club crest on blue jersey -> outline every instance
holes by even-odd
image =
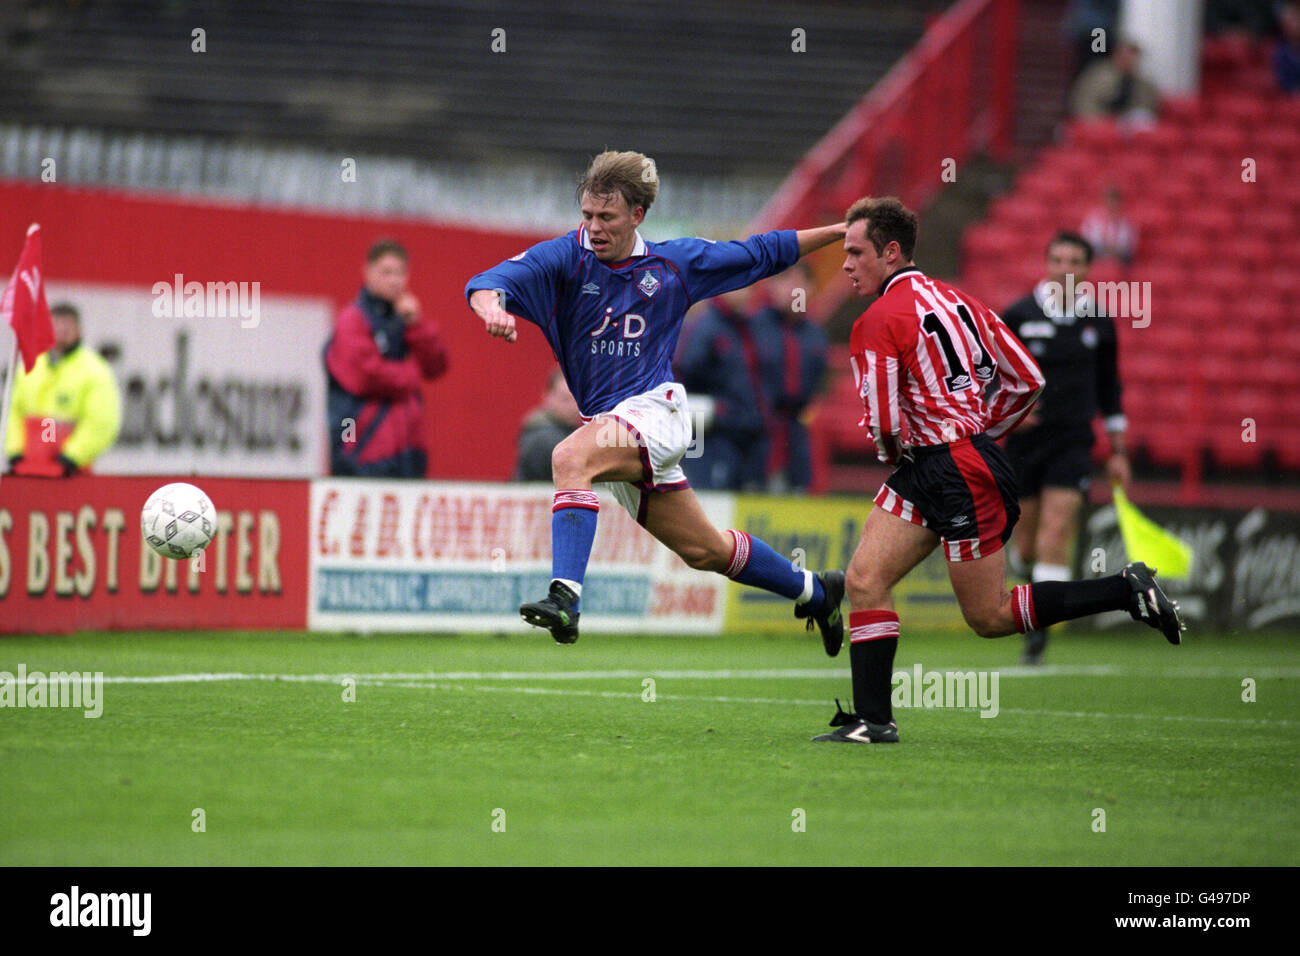
[[[639,270],[636,282],[637,288],[640,294],[647,299],[652,298],[661,287],[661,281],[659,277],[660,267],[651,267],[643,270]]]

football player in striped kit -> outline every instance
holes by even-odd
[[[826,652],[834,657],[843,643],[843,571],[817,574],[798,568],[760,539],[737,530],[719,531],[707,518],[679,465],[692,439],[685,388],[673,380],[671,362],[687,309],[695,302],[744,287],[786,269],[804,255],[845,237],[844,223],[811,229],[775,231],[728,243],[693,238],[649,243],[636,231],[657,194],[659,176],[652,160],[640,153],[607,151],[594,159],[578,189],[583,225],[565,236],[545,241],[469,280],[464,294],[490,335],[512,342],[517,340],[516,316],[538,325],[553,350],[585,421],[553,453],[552,579],[547,596],[519,608],[525,621],[548,630],[559,644],[576,642],[584,576],[595,534],[599,502],[592,483],[608,481],[613,496],[645,528],[695,569],[713,571],[795,601],[795,615],[818,625]]]
[[[838,710],[830,725],[838,729],[813,740],[852,743],[891,743],[899,740],[891,708],[892,671],[900,631],[891,591],[905,575],[942,543],[952,586],[967,624],[981,637],[1001,637],[1108,610],[1125,610],[1179,645],[1182,627],[1176,607],[1156,584],[1153,572],[1140,562],[1130,564],[1117,574],[1093,580],[1040,582],[1006,589],[1004,548],[1019,515],[1014,472],[994,439],[1009,431],[1029,412],[1045,384],[1040,369],[1026,349],[993,311],[951,285],[924,275],[912,261],[917,231],[917,217],[896,198],[864,198],[848,209],[844,269],[859,295],[880,294],[853,327],[850,346],[852,367],[866,411],[860,423],[871,430],[880,460],[896,468],[880,489],[846,573],[854,713]]]

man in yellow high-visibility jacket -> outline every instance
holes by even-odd
[[[85,469],[116,440],[121,424],[120,395],[111,368],[103,358],[81,342],[80,313],[74,306],[62,302],[51,309],[56,344],[38,358],[30,373],[24,373],[20,362],[16,367],[15,389],[5,439],[5,453],[13,473],[54,477],[70,475]]]

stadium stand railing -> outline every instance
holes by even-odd
[[[959,164],[976,152],[983,152],[1004,159],[1012,149],[1019,0],[962,0],[928,29],[919,43],[800,161],[756,219],[763,228],[783,228],[838,216],[854,199],[865,194],[896,195],[913,208],[923,207],[944,186],[943,165],[947,159]]]

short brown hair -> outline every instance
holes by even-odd
[[[50,308],[50,312],[52,316],[57,315],[70,318],[79,323],[81,316],[78,308],[70,302],[65,301],[57,303]]]
[[[622,195],[631,211],[639,206],[647,213],[657,195],[659,181],[655,161],[641,153],[630,151],[605,151],[594,158],[575,192],[580,203],[586,194],[602,198],[611,196],[616,192]]]
[[[897,198],[891,197],[863,197],[852,204],[846,214],[846,226],[851,226],[855,221],[865,220],[867,224],[866,235],[879,256],[889,242],[896,241],[904,259],[910,261],[913,257],[918,229],[918,217]]]
[[[389,238],[382,238],[373,243],[367,253],[366,262],[372,264],[385,255],[396,255],[405,262],[409,262],[409,256],[405,247],[395,239]]]
[[[1045,251],[1049,255],[1051,248],[1058,244],[1070,244],[1076,246],[1084,254],[1085,264],[1091,264],[1094,253],[1093,245],[1081,235],[1068,231],[1060,231],[1050,240]]]

